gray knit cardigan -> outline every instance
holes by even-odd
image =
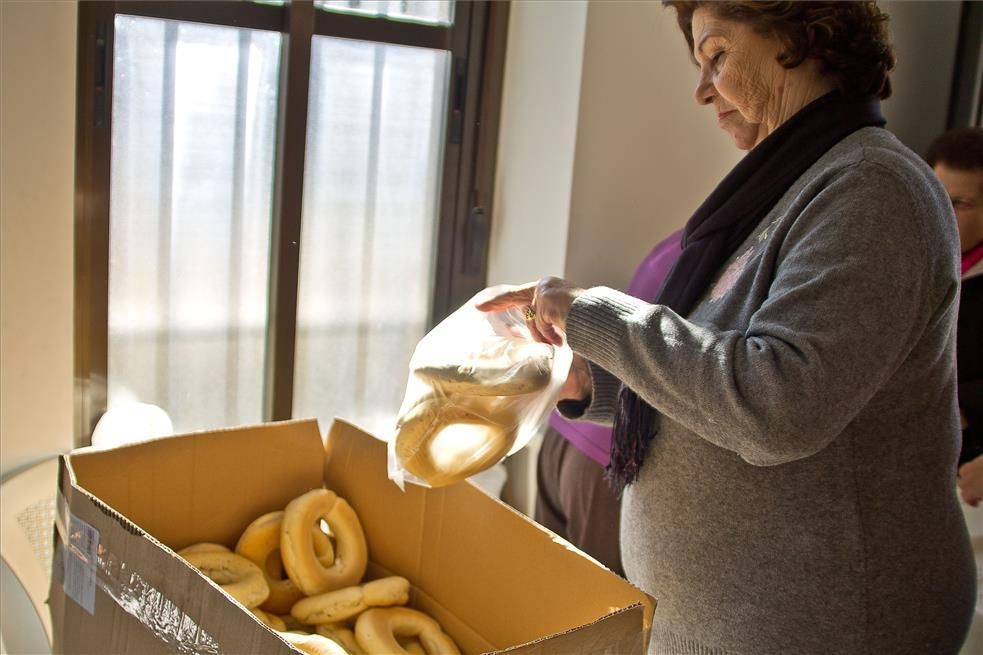
[[[658,411],[660,426],[637,481],[625,491],[621,524],[622,553],[627,577],[658,600],[649,654],[793,655],[798,654],[942,655],[957,652],[970,621],[976,594],[976,568],[954,487],[959,437],[954,356],[959,273],[959,242],[949,199],[929,168],[885,129],[864,128],[835,145],[795,183],[728,262],[689,317],[604,287],[592,288],[573,303],[567,325],[569,345],[592,362],[593,398],[582,418],[610,424],[621,380]]]

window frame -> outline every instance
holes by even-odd
[[[453,26],[432,25],[318,10],[311,0],[296,0],[281,7],[237,0],[190,1],[186,0],[92,0],[79,3],[76,120],[74,344],[74,439],[77,446],[88,445],[96,423],[107,408],[108,390],[110,191],[114,18],[120,14],[274,31],[283,33],[272,219],[262,420],[288,420],[292,415],[303,190],[311,48],[313,35],[340,37],[449,50],[451,59],[432,299],[429,325],[433,326],[485,285],[509,7],[507,0],[457,1]]]

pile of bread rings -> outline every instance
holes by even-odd
[[[404,577],[394,576],[368,581],[363,580],[368,562],[367,544],[359,518],[351,506],[329,489],[315,489],[292,500],[284,510],[271,512],[255,519],[242,533],[233,552],[222,544],[198,543],[177,552],[300,651],[313,655],[460,655],[457,646],[434,619],[420,611],[405,606],[409,598],[410,583]],[[326,522],[334,541],[319,527]]]
[[[524,405],[523,396],[543,390],[551,381],[554,350],[547,344],[515,339],[504,342],[497,348],[481,352],[463,364],[452,363],[414,367],[412,374],[430,391],[404,405],[397,422],[394,449],[399,466],[432,487],[445,486],[462,480],[490,467],[506,456],[513,446]],[[455,429],[462,430],[442,441],[441,434]]]

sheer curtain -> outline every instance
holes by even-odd
[[[159,406],[171,416],[176,432],[261,421],[267,296],[280,40],[278,33],[118,15],[115,35],[110,231],[109,324],[109,408],[137,400]]]
[[[114,64],[109,303],[109,408],[139,401],[164,408],[178,433],[262,421],[264,370],[281,37],[279,33],[128,16],[117,16]],[[382,436],[390,431],[405,385],[409,357],[426,328],[431,304],[450,52],[315,35],[312,47],[293,398],[294,417],[347,418]],[[452,5],[446,2],[347,2],[318,3],[323,8],[425,22],[451,21]]]
[[[318,36],[313,44],[298,305],[298,324],[293,413],[295,417],[316,416],[324,422],[340,415],[383,437],[391,431],[405,385],[409,359],[416,342],[424,335],[431,299],[449,52]]]

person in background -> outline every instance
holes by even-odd
[[[555,410],[544,433],[537,464],[537,496],[534,516],[535,520],[560,535],[619,575],[624,576],[620,553],[620,498],[604,475],[610,460],[611,426],[567,419]],[[674,232],[656,245],[635,271],[627,291],[632,296],[645,300],[654,300],[681,251],[682,228]],[[757,130],[751,123],[743,123],[734,127],[733,139],[737,149],[748,150],[755,142]]]
[[[620,500],[603,475],[610,458],[611,427],[583,422],[569,421],[555,410],[544,433],[537,464],[537,497],[534,517],[536,521],[563,537],[619,575],[623,576],[618,536],[619,532]],[[629,294],[642,299],[654,299],[666,276],[679,255],[682,230],[677,230],[654,247],[635,272],[628,289]]]
[[[890,96],[894,59],[884,14],[874,2],[664,1],[673,8],[698,68],[696,103],[714,113],[721,128],[737,139],[739,126],[753,125],[753,147],[687,221],[679,257],[654,303],[605,287],[585,288],[555,277],[513,287],[477,305],[486,311],[523,306],[533,335],[546,343],[568,343],[576,355],[557,408],[568,418],[614,424],[609,476],[622,490],[621,553],[627,579],[657,599],[649,655],[956,654],[967,636],[976,600],[976,568],[955,485],[960,433],[956,399],[955,334],[959,288],[959,240],[950,200],[931,168],[885,128],[879,101]]]
[[[959,464],[959,488],[962,499],[975,508],[983,498],[983,128],[966,127],[952,130],[937,138],[929,148],[926,158],[945,188],[951,200],[957,223],[960,241],[962,274],[957,334],[957,361],[958,395],[962,427],[962,446]]]

